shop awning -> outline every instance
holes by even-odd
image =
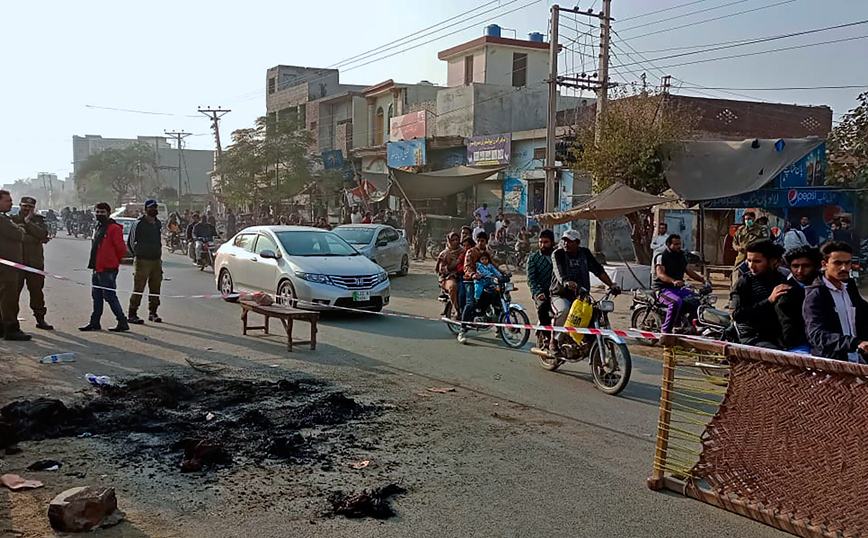
[[[615,218],[660,204],[675,201],[677,197],[656,196],[633,189],[621,183],[615,183],[604,191],[590,198],[579,205],[567,211],[542,214],[533,217],[543,224],[548,225],[561,224],[578,220],[602,220]]]
[[[809,153],[824,142],[820,139],[759,139],[736,142],[724,141],[695,141],[684,144],[684,150],[673,151],[673,156],[666,164],[666,178],[673,191],[689,203],[733,196],[758,190],[770,182],[782,171]]]
[[[488,178],[504,169],[506,167],[484,168],[475,168],[464,166],[455,167],[431,172],[413,173],[397,169],[392,169],[394,179],[399,184],[407,198],[412,200],[438,199],[458,193],[484,181]],[[401,192],[392,192],[397,196]]]

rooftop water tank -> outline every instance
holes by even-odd
[[[542,33],[538,32],[531,32],[533,33],[529,33],[529,40],[533,42],[544,42],[544,36]]]
[[[492,24],[485,27],[485,36],[496,37],[498,38],[501,37],[501,26],[494,24]]]

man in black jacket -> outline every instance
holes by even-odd
[[[864,362],[868,352],[868,303],[859,294],[856,283],[850,279],[850,271],[852,263],[852,247],[846,243],[830,242],[821,247],[823,274],[807,289],[803,309],[807,334],[814,355],[851,362]]]
[[[782,330],[775,309],[776,303],[791,287],[782,273],[778,271],[777,266],[783,254],[783,248],[766,239],[749,244],[746,248],[746,259],[750,273],[740,277],[731,295],[731,301],[733,305],[733,319],[738,330],[741,343],[774,349],[781,349],[781,338]]]
[[[134,324],[143,324],[144,320],[137,316],[137,312],[142,300],[146,283],[149,291],[149,321],[157,323],[162,321],[157,312],[160,302],[159,296],[163,276],[161,258],[162,251],[161,236],[161,222],[157,219],[158,207],[156,200],[147,200],[144,205],[145,214],[132,225],[128,238],[127,246],[134,256],[134,289],[130,299],[129,307],[128,322]]]
[[[805,328],[805,322],[802,310],[805,297],[805,288],[816,280],[821,264],[821,256],[818,249],[808,246],[802,246],[786,252],[785,258],[791,273],[787,281],[791,288],[775,303],[775,308],[782,330],[782,339],[783,349],[793,352],[807,354],[811,352]]]

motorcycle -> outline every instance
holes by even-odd
[[[632,359],[625,341],[619,337],[607,335],[571,335],[572,338],[565,342],[559,343],[556,350],[547,349],[543,344],[547,341],[541,334],[539,342],[540,346],[532,348],[531,352],[538,356],[541,365],[545,370],[554,371],[566,362],[578,362],[588,358],[590,363],[594,382],[597,388],[610,395],[615,395],[621,392],[629,382],[632,370]],[[612,328],[607,315],[614,310],[614,303],[611,298],[615,292],[609,290],[601,300],[595,301],[586,290],[581,290],[579,297],[576,301],[587,303],[591,310],[587,327],[606,330]]]
[[[199,238],[196,243],[201,243],[201,254],[196,261],[196,263],[199,267],[200,271],[204,271],[205,267],[209,266],[214,270],[214,260],[217,248],[217,246],[213,239],[205,239]]]
[[[49,238],[55,238],[57,234],[58,230],[58,225],[57,221],[53,220],[46,220],[47,229],[49,234]]]
[[[522,306],[512,301],[511,294],[516,288],[512,282],[510,273],[497,279],[493,293],[486,290],[486,294],[492,293],[493,297],[487,303],[485,311],[481,312],[477,310],[472,322],[468,322],[467,330],[471,330],[483,333],[490,331],[493,327],[489,325],[469,325],[473,323],[489,324],[493,323],[521,325],[529,325],[530,321]],[[497,327],[497,334],[508,347],[515,348],[522,348],[530,338],[530,329],[519,328]],[[444,305],[442,318],[447,321],[447,326],[452,333],[457,335],[461,328],[461,322],[450,318],[453,306],[448,296],[447,296],[438,298]]]
[[[713,308],[717,301],[717,297],[711,295],[712,290],[710,286],[705,286],[698,290],[688,287],[695,293],[683,300],[682,313],[672,329],[673,334],[694,335],[716,340],[728,340],[727,332],[731,331],[732,321],[730,314],[724,310]],[[659,333],[666,315],[667,306],[660,301],[657,293],[653,290],[633,290],[631,309],[631,327],[642,331]],[[652,346],[657,340],[651,340]]]
[[[167,234],[166,241],[166,245],[172,254],[176,251],[184,251],[184,246],[181,239],[181,232],[178,230],[170,230]]]

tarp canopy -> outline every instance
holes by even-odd
[[[633,212],[676,200],[676,197],[665,197],[648,194],[631,188],[622,183],[617,182],[602,192],[590,198],[579,205],[567,211],[542,214],[533,217],[545,225],[561,224],[578,220],[603,220],[623,216]]]
[[[443,198],[463,191],[483,181],[504,169],[506,167],[480,168],[474,168],[466,166],[455,167],[431,172],[417,173],[408,172],[397,169],[392,169],[393,176],[400,186],[408,199],[413,200],[419,200]],[[399,191],[392,194],[400,195]]]
[[[674,192],[690,203],[732,196],[755,191],[769,183],[782,171],[809,153],[824,142],[819,139],[757,139],[738,142],[724,141],[697,141],[685,143],[683,150],[672,151],[673,157],[667,161],[665,173],[668,183]]]

